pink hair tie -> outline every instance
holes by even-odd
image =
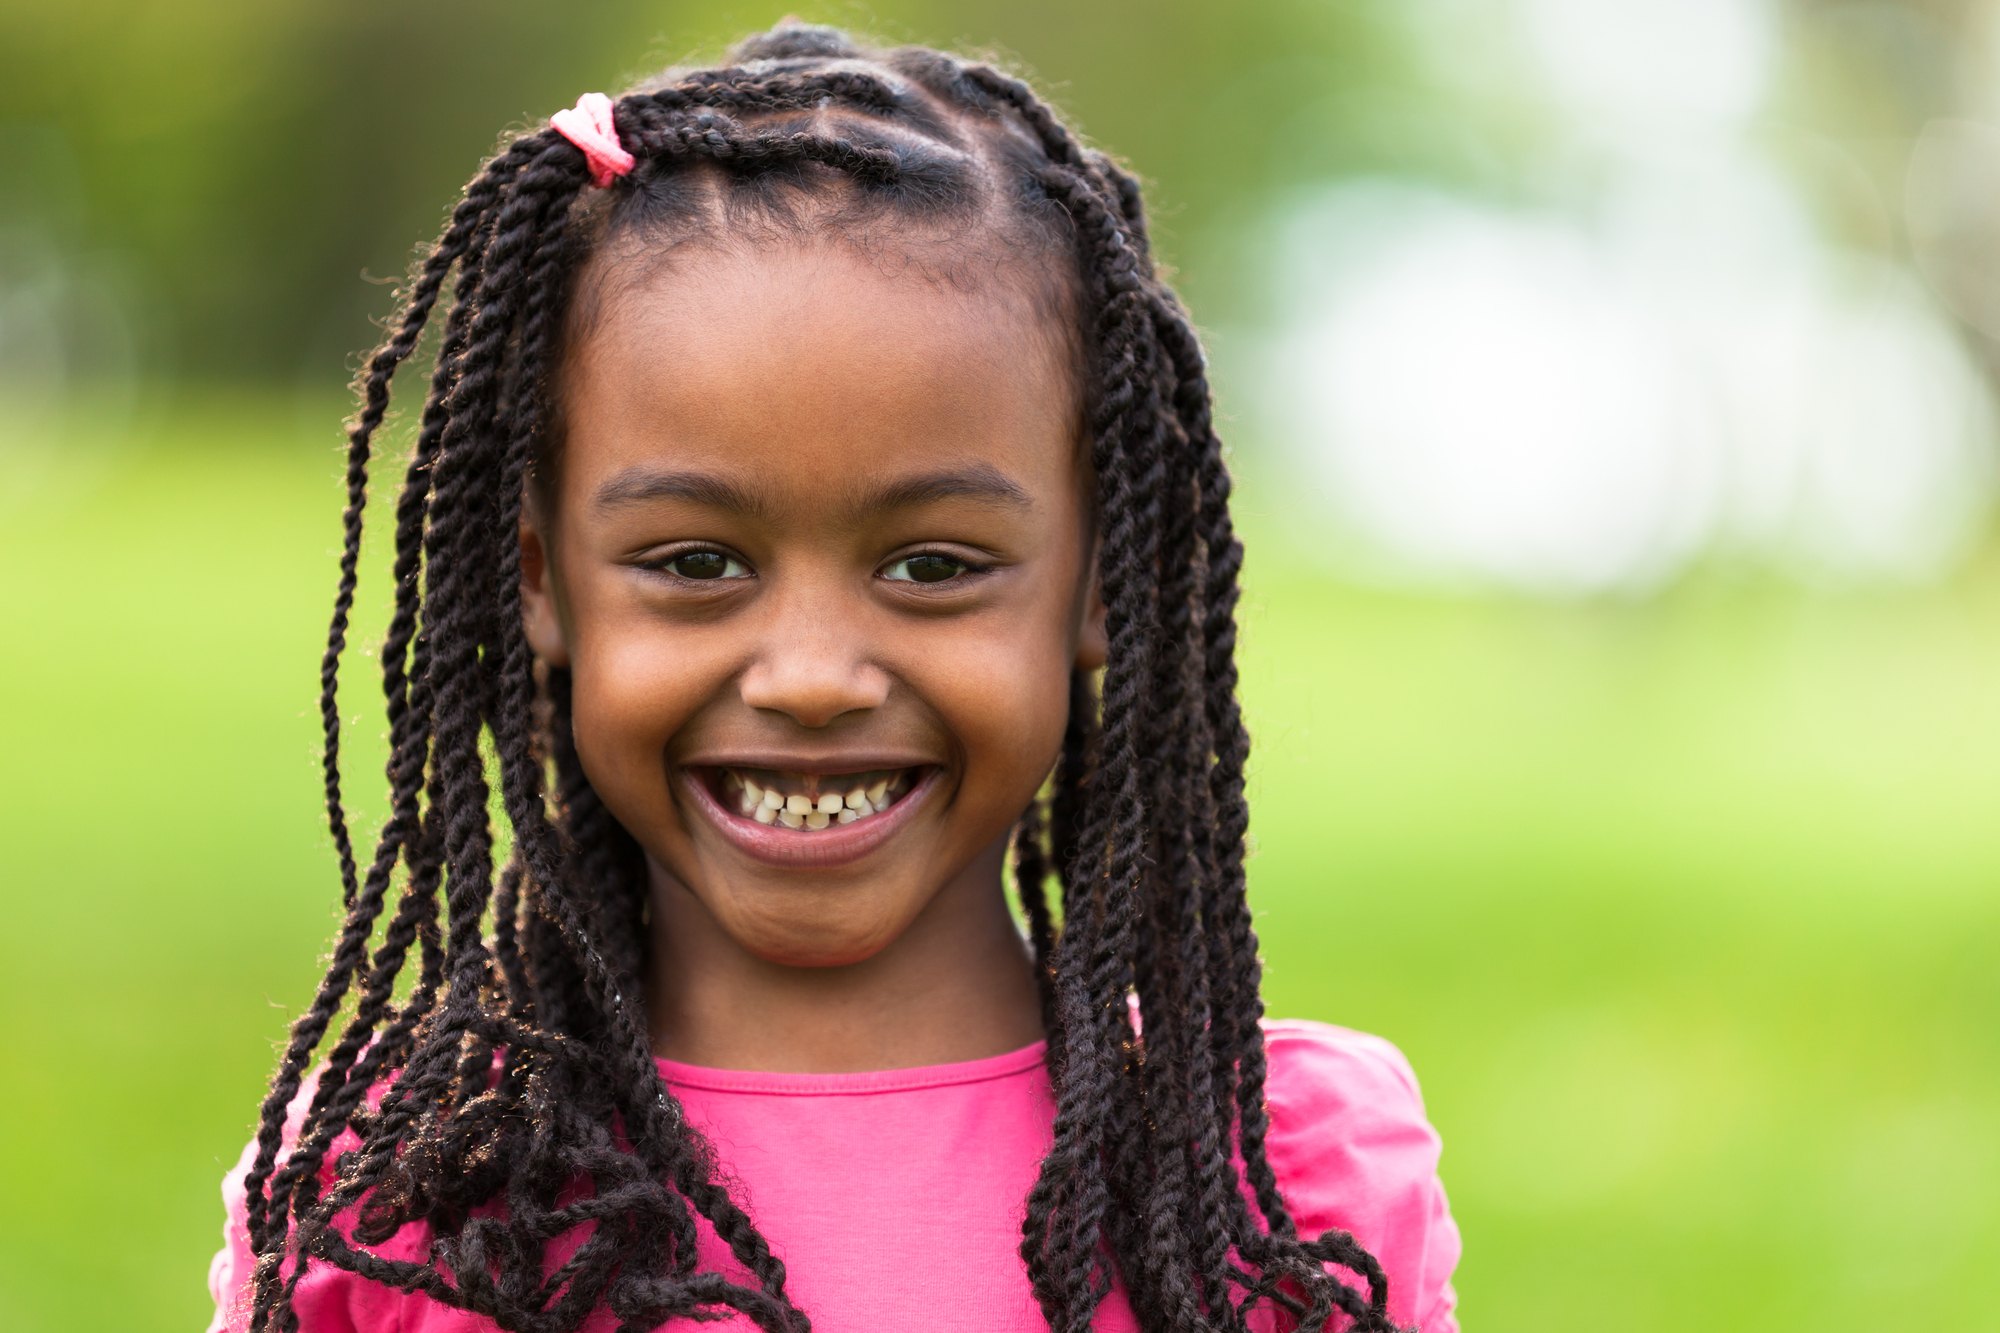
[[[617,137],[611,100],[603,93],[591,92],[580,96],[575,106],[555,113],[548,123],[584,153],[596,187],[606,187],[615,178],[629,172],[635,164],[635,158],[621,146]]]

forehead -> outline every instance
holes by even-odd
[[[1025,484],[1069,479],[1082,450],[1076,371],[1027,280],[996,268],[969,282],[965,271],[942,273],[916,256],[877,257],[844,244],[788,245],[676,251],[667,262],[621,263],[614,257],[585,272],[593,314],[572,336],[560,372],[565,424],[562,471],[566,501],[614,471],[644,464],[701,465],[752,475],[761,490],[805,497],[838,490],[844,478],[971,462],[995,466]]]

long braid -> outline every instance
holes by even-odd
[[[1173,1013],[1187,1018],[1145,1033],[1141,1069],[1144,1112],[1158,1138],[1176,1144],[1213,1138],[1213,1121],[1189,1110],[1213,1106],[1208,1098],[1195,1096],[1190,1075],[1191,1053],[1203,1051],[1207,1013],[1204,969],[1199,965],[1200,911],[1206,895],[1196,833],[1210,817],[1205,789],[1185,787],[1179,778],[1207,754],[1206,728],[1182,725],[1192,691],[1189,664],[1184,654],[1161,652],[1153,656],[1147,749],[1154,753],[1179,753],[1179,763],[1156,766],[1148,794],[1154,837],[1153,859],[1174,891],[1150,895],[1145,918],[1147,941],[1139,951],[1137,987],[1141,1012]],[[1226,1248],[1212,1242],[1192,1272],[1178,1242],[1192,1184],[1189,1153],[1133,1153],[1133,1194],[1144,1201],[1144,1218],[1136,1218],[1131,1252],[1144,1256],[1163,1327],[1198,1319],[1197,1278],[1214,1290],[1224,1290]],[[1184,436],[1171,412],[1162,414],[1172,442],[1161,452],[1166,469],[1160,531],[1160,638],[1164,645],[1190,641],[1197,551],[1189,496],[1192,480]],[[1154,379],[1159,379],[1164,355],[1154,346]],[[1217,1313],[1230,1317],[1235,1309],[1225,1303]]]
[[[1248,1305],[1264,1299],[1318,1330],[1342,1312],[1361,1330],[1389,1330],[1381,1266],[1345,1234],[1297,1238],[1268,1160],[1258,968],[1243,879],[1245,736],[1234,698],[1234,610],[1239,559],[1199,342],[1153,265],[1138,180],[1080,140],[1019,79],[918,47],[866,52],[833,29],[789,24],[739,45],[727,67],[680,72],[616,103],[618,135],[641,165],[609,191],[589,191],[582,153],[548,130],[514,140],[476,176],[410,288],[396,331],[368,363],[350,443],[343,553],[322,678],[327,793],[348,916],[313,1005],[296,1026],[264,1107],[250,1188],[257,1328],[296,1329],[293,1296],[310,1263],[331,1264],[534,1333],[568,1333],[603,1308],[626,1330],[737,1311],[769,1331],[811,1327],[786,1293],[786,1270],[723,1183],[713,1149],[687,1121],[652,1058],[642,995],[651,981],[644,858],[591,787],[575,749],[569,672],[536,663],[522,633],[518,528],[525,490],[554,478],[562,445],[548,390],[573,276],[592,249],[633,228],[698,235],[752,213],[784,236],[899,219],[960,250],[999,231],[1053,289],[1089,363],[1084,393],[1110,651],[1101,686],[1075,671],[1061,757],[1014,837],[1016,884],[1033,943],[1056,1109],[1054,1141],[1027,1201],[1021,1249],[1031,1287],[1051,1329],[1082,1330],[1119,1279],[1146,1328],[1242,1330]],[[410,356],[454,269],[459,276],[396,516],[395,605],[381,663],[390,720],[390,811],[366,875],[357,872],[340,802],[335,685],[354,596],[369,451],[396,368]],[[349,990],[359,991],[289,1155],[278,1164],[287,1107]],[[705,1220],[751,1278],[749,1286],[699,1268],[697,1220]],[[430,1248],[413,1263],[368,1249],[421,1219]],[[510,848],[503,865],[488,810],[489,741]],[[413,947],[418,977],[401,1006],[390,1001]],[[366,947],[399,879],[403,892],[372,955]],[[1334,1278],[1327,1262],[1363,1275],[1367,1297]],[[343,1129],[360,1145],[326,1162]]]
[[[1101,767],[1119,784],[1111,799],[1087,802],[1081,823],[1077,878],[1092,889],[1093,910],[1066,917],[1056,953],[1065,1078],[1058,1088],[1054,1144],[1029,1198],[1023,1248],[1038,1299],[1052,1328],[1086,1329],[1111,1277],[1101,1272],[1097,1244],[1110,1198],[1105,1168],[1106,1136],[1130,1030],[1125,1005],[1133,911],[1145,838],[1137,743],[1140,678],[1151,647],[1150,560],[1127,473],[1135,394],[1135,353],[1130,341],[1131,271],[1100,264],[1094,271],[1093,304],[1100,308],[1107,367],[1093,425],[1093,451],[1105,521],[1100,560],[1110,651],[1105,676]],[[1043,183],[1080,200],[1089,190],[1073,173],[1051,168]],[[1092,240],[1113,251],[1123,242],[1115,231],[1102,231]]]
[[[398,368],[412,353],[449,274],[461,258],[500,186],[518,163],[511,153],[477,178],[455,209],[447,228],[423,264],[406,300],[404,317],[396,333],[373,354],[358,384],[363,405],[349,427],[349,446],[345,479],[347,498],[343,518],[343,544],[335,602],[322,661],[321,709],[324,734],[323,766],[329,822],[340,865],[344,904],[351,904],[359,889],[353,846],[341,798],[339,713],[337,703],[338,669],[358,581],[358,568],[372,439],[387,413],[390,384]]]
[[[1261,969],[1244,886],[1243,865],[1248,816],[1242,781],[1249,742],[1236,698],[1234,611],[1243,552],[1228,514],[1230,479],[1213,426],[1205,359],[1191,324],[1170,288],[1157,292],[1155,327],[1176,368],[1176,404],[1197,449],[1200,517],[1207,568],[1202,666],[1208,727],[1217,757],[1208,772],[1216,820],[1211,824],[1216,872],[1223,877],[1212,929],[1227,936],[1232,966],[1216,970],[1232,994],[1219,1002],[1218,1019],[1227,1014],[1223,1047],[1240,1051],[1234,1082],[1245,1167],[1272,1235],[1291,1236],[1294,1231],[1263,1147],[1269,1121],[1263,1106],[1265,1059],[1257,1024],[1263,1013],[1260,986]],[[1324,1254],[1363,1276],[1370,1288],[1366,1311],[1357,1310],[1345,1284],[1330,1297],[1361,1326],[1387,1326],[1387,1279],[1378,1261],[1343,1232],[1328,1232],[1316,1244]],[[1270,1245],[1247,1228],[1239,1230],[1239,1243],[1271,1260]],[[1242,1203],[1233,1189],[1228,1196],[1232,1209]]]
[[[397,799],[363,893],[352,892],[349,859],[342,860],[343,898],[350,912],[335,955],[312,1006],[294,1026],[288,1049],[261,1110],[257,1155],[246,1180],[248,1232],[255,1248],[264,1250],[271,1200],[262,1191],[277,1155],[286,1108],[298,1090],[307,1060],[339,1007],[386,893],[390,875],[415,812],[415,791],[421,784],[421,763],[397,765],[392,758],[391,783]],[[330,716],[325,763],[330,813],[337,845],[348,837],[338,794],[338,714],[332,697],[354,588],[353,563],[358,556],[363,496],[370,439],[386,408],[387,383],[407,350],[373,358],[366,390],[372,410],[363,412],[351,437],[350,483],[340,581],[322,676],[322,713]],[[390,347],[412,346],[436,297],[433,288],[463,258],[502,182],[519,166],[515,154],[501,156],[472,183],[413,291],[411,308]],[[400,752],[407,761],[413,740],[407,729],[412,713],[400,693],[401,658],[394,626],[383,659],[392,731],[392,755]],[[414,586],[406,597],[402,586],[415,577],[401,568],[402,539],[410,527],[407,514],[399,513],[398,612],[407,600],[414,617]],[[472,276],[462,275],[451,324],[461,327]],[[411,469],[424,461],[421,443]]]
[[[1047,871],[1054,873],[1059,887],[1063,917],[1067,920],[1077,906],[1075,861],[1077,852],[1080,796],[1088,783],[1096,757],[1098,708],[1095,688],[1089,672],[1072,670],[1063,748],[1052,775],[1047,817]],[[1048,1067],[1053,1085],[1063,1083],[1063,1021],[1058,1002],[1052,924],[1051,939],[1038,970],[1041,985],[1044,1026],[1048,1037]],[[1042,885],[1020,882],[1016,891],[1028,899],[1043,897]],[[1040,867],[1031,863],[1021,868],[1024,875]]]
[[[1169,288],[1157,284],[1151,296],[1172,318],[1154,320],[1155,332],[1176,364],[1173,408],[1181,418],[1186,440],[1197,447],[1201,466],[1199,498],[1207,564],[1204,678],[1208,732],[1216,738],[1217,762],[1206,767],[1218,825],[1214,841],[1222,880],[1218,897],[1228,932],[1227,966],[1216,969],[1229,981],[1234,1007],[1219,1052],[1238,1055],[1223,1084],[1234,1087],[1241,1121],[1241,1142],[1246,1168],[1272,1234],[1289,1237],[1293,1230],[1263,1147],[1268,1121],[1261,1102],[1265,1064],[1258,1022],[1262,1015],[1256,945],[1243,888],[1242,851],[1246,820],[1242,784],[1247,741],[1235,699],[1234,614],[1241,550],[1227,519],[1228,479],[1210,421],[1209,394],[1198,346]],[[1020,80],[976,66],[963,75],[983,93],[1016,109],[1054,161],[1094,168],[1107,180],[1143,261],[1147,251],[1143,209],[1136,180],[1100,154],[1083,148]],[[1329,1281],[1335,1289],[1327,1298],[1364,1326],[1386,1325],[1386,1280],[1377,1261],[1340,1232],[1322,1239],[1328,1254],[1366,1276],[1372,1295],[1364,1308],[1353,1290],[1317,1272],[1314,1294]],[[1237,1225],[1237,1244],[1256,1248],[1268,1262],[1280,1258],[1269,1243]],[[1203,1141],[1211,1204],[1223,1202],[1213,1189],[1215,1152]],[[1213,1281],[1218,1271],[1214,1230],[1204,1269]],[[1241,1201],[1232,1189],[1224,1197],[1230,1211],[1240,1211]],[[1201,1025],[1184,1021],[1183,1027],[1201,1033]]]
[[[474,409],[484,384],[476,375],[453,382],[446,404],[447,419],[436,467],[436,508],[442,519],[427,531],[423,563],[436,576],[427,603],[436,609],[426,625],[443,650],[431,664],[426,679],[443,684],[436,692],[441,715],[433,740],[435,767],[432,809],[448,812],[443,845],[450,933],[445,945],[447,1010],[465,1007],[485,947],[477,932],[482,911],[472,880],[489,877],[490,833],[483,848],[477,845],[486,829],[484,781],[478,770],[475,662],[468,661],[467,636],[460,629],[464,596],[452,597],[465,562],[453,547],[476,518],[462,498],[465,456],[480,424]],[[516,194],[497,219],[480,257],[481,282],[465,302],[477,311],[461,363],[492,344],[505,316],[483,301],[490,291],[496,266],[504,277],[506,266],[494,262],[519,243],[510,213],[520,206]],[[471,774],[459,759],[468,738],[471,742]],[[397,1092],[407,1094],[414,1066]],[[293,1286],[305,1270],[302,1263],[293,1273]],[[306,1182],[302,1206],[311,1198],[310,1182]],[[474,715],[468,731],[467,710]],[[328,1210],[322,1202],[314,1214]]]

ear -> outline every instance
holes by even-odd
[[[1107,614],[1100,587],[1097,546],[1094,542],[1086,577],[1086,584],[1077,639],[1077,650],[1074,664],[1077,669],[1091,671],[1103,668],[1108,658]]]
[[[570,658],[557,600],[548,548],[532,504],[524,504],[519,532],[523,631],[533,651],[553,667],[569,667]]]

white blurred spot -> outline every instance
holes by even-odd
[[[1596,222],[1488,211],[1449,197],[1376,183],[1350,184],[1296,206],[1269,258],[1285,293],[1282,331],[1261,357],[1260,401],[1306,484],[1289,490],[1307,502],[1329,558],[1379,573],[1567,592],[1654,586],[1713,549],[1804,569],[1905,578],[1936,574],[1964,551],[1992,498],[1992,406],[1981,375],[1918,288],[1894,268],[1822,252],[1789,196],[1753,165],[1716,152],[1663,160],[1605,193]]]
[[[1281,382],[1301,398],[1296,430],[1312,433],[1311,460],[1355,522],[1407,563],[1448,574],[1477,571],[1527,585],[1582,588],[1648,576],[1700,537],[1666,500],[1686,493],[1673,474],[1688,462],[1674,416],[1688,404],[1665,348],[1632,303],[1604,299],[1599,267],[1571,236],[1532,224],[1446,213],[1382,247],[1317,320],[1302,326],[1284,348]]]
[[[1526,35],[1541,72],[1561,100],[1578,113],[1671,121],[1731,122],[1745,119],[1760,103],[1767,87],[1775,42],[1772,9],[1757,0],[1520,0]]]

